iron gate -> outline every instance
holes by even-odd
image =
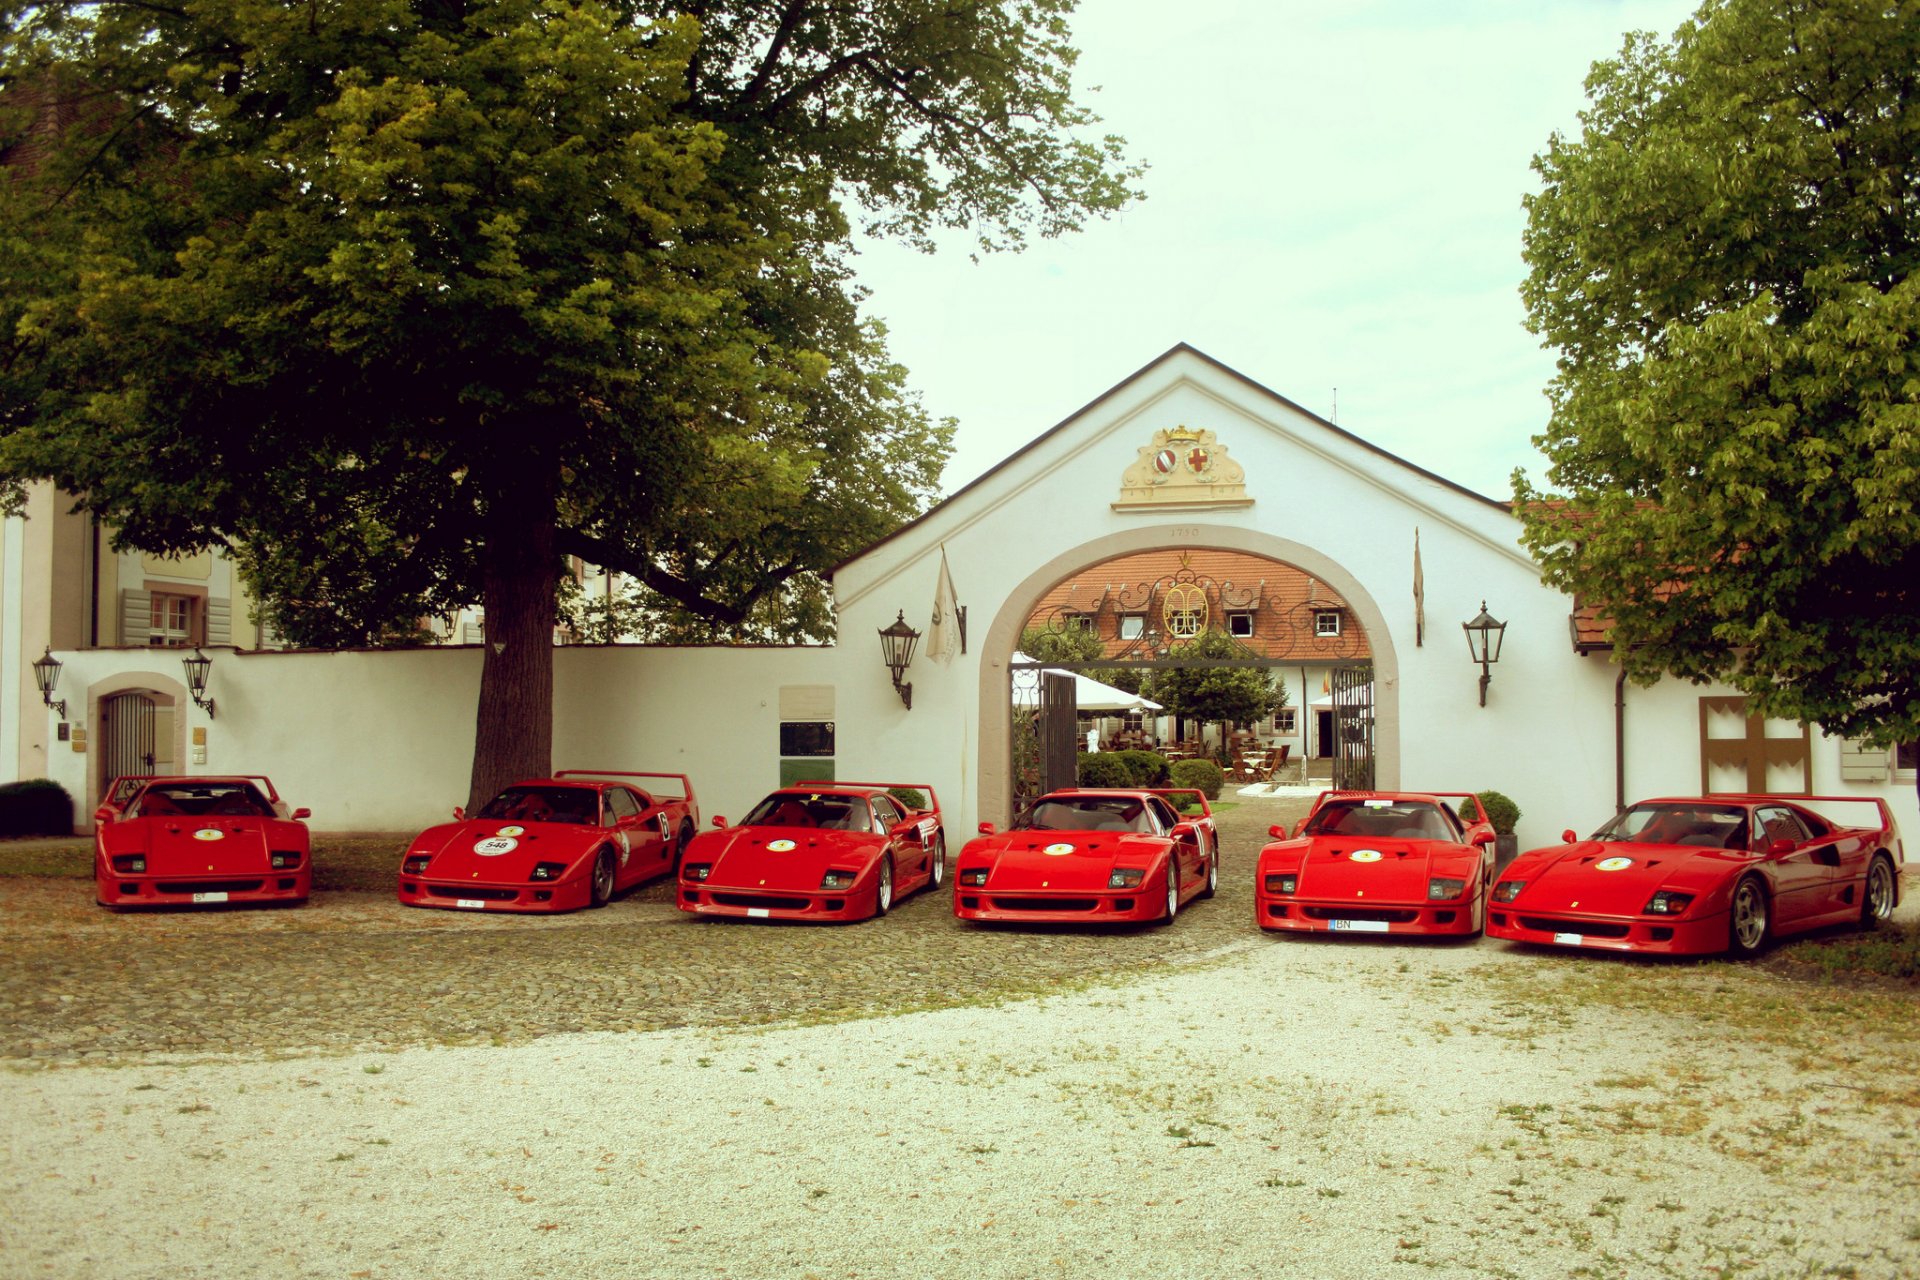
[[[1369,664],[1334,667],[1331,673],[1332,724],[1334,733],[1333,754],[1333,785],[1336,790],[1372,790],[1375,785],[1374,747],[1374,706],[1373,667]]]
[[[101,789],[104,796],[106,787],[115,777],[151,773],[155,762],[155,703],[150,696],[137,692],[113,694],[100,703],[101,732],[103,741],[100,757],[102,770]]]
[[[1076,684],[1073,675],[1035,665],[1015,664],[1010,669],[1013,712],[1011,755],[1014,813],[1020,812],[1034,799],[1048,791],[1077,785],[1080,738],[1075,694]]]

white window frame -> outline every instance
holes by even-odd
[[[1230,635],[1236,638],[1252,638],[1255,633],[1255,618],[1251,612],[1239,611],[1241,612],[1230,612],[1228,616]]]
[[[194,638],[196,596],[155,591],[150,595],[149,630],[149,645],[153,647],[186,647],[195,643]]]
[[[1341,616],[1338,610],[1317,610],[1314,616],[1315,636],[1320,637],[1339,637],[1342,632]]]
[[[1297,710],[1292,707],[1275,708],[1272,714],[1272,728],[1275,733],[1286,736],[1297,736],[1298,731]]]
[[[1118,637],[1124,640],[1133,640],[1142,638],[1145,633],[1145,615],[1141,613],[1130,613],[1120,615]]]

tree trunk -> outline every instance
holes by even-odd
[[[473,813],[504,786],[523,779],[548,776],[552,767],[553,709],[553,632],[556,619],[555,507],[551,488],[533,481],[518,488],[508,484],[489,505],[482,556],[485,640],[468,808]]]

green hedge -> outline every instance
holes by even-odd
[[[73,835],[74,828],[72,799],[61,785],[49,779],[34,779],[0,785],[0,836],[49,835]]]
[[[1130,775],[1130,785],[1138,787],[1159,787],[1167,785],[1169,777],[1169,763],[1164,757],[1154,752],[1136,749],[1110,753],[1123,762]]]
[[[1503,794],[1496,791],[1489,790],[1477,793],[1477,798],[1497,834],[1512,834],[1521,813],[1515,802]]]
[[[1195,758],[1174,762],[1170,770],[1172,787],[1198,789],[1210,800],[1218,799],[1225,782],[1225,775],[1219,765],[1210,760]]]
[[[1080,786],[1094,788],[1129,788],[1136,785],[1132,774],[1122,756],[1129,753],[1079,753],[1078,758],[1078,780]]]

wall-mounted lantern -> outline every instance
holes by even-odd
[[[55,700],[52,695],[56,691],[63,664],[52,656],[48,645],[41,659],[32,663],[37,685],[47,707],[56,711],[63,721],[68,716],[65,699]]]
[[[904,683],[902,678],[912,659],[915,647],[921,633],[904,622],[904,610],[899,610],[896,622],[878,632],[883,648],[883,659],[890,672],[894,688],[899,693],[906,708],[911,709],[911,683]]]
[[[212,660],[204,655],[196,645],[194,655],[182,659],[189,691],[194,704],[207,712],[209,719],[215,719],[215,700],[205,696]]]
[[[1463,624],[1473,661],[1482,667],[1479,685],[1481,707],[1486,706],[1486,693],[1491,680],[1490,665],[1499,661],[1506,623],[1490,617],[1484,599],[1477,618]]]

